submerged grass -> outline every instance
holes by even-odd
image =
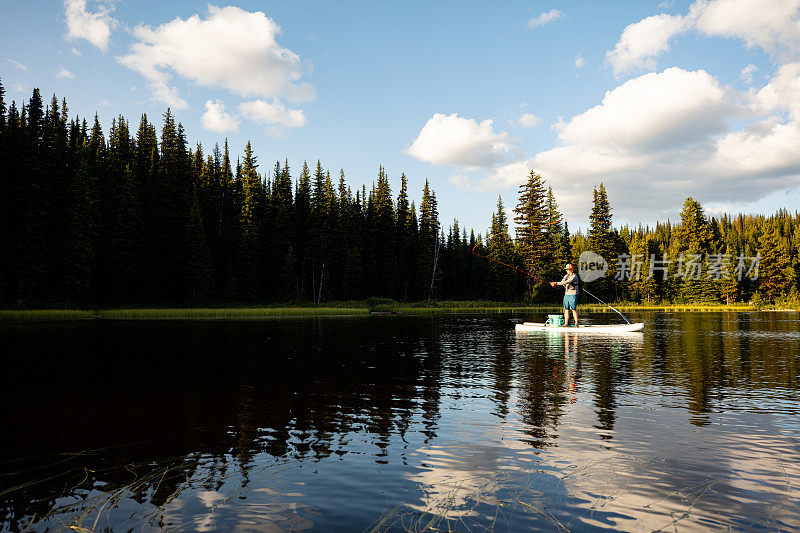
[[[403,303],[381,298],[372,298],[368,300],[327,302],[322,305],[304,304],[278,304],[260,307],[151,308],[75,309],[12,309],[0,310],[0,320],[48,320],[52,321],[84,319],[138,319],[142,320],[179,319],[253,319],[313,316],[363,316],[374,312],[385,314],[427,315],[438,314],[482,314],[536,312],[561,312],[561,305],[513,303],[486,301],[431,301]],[[693,311],[737,312],[758,310],[754,306],[744,303],[730,304],[661,304],[615,303],[613,307],[624,312],[636,312],[669,311],[674,312]],[[584,313],[614,312],[601,303],[579,304],[579,310]]]

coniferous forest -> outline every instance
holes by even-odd
[[[557,295],[544,281],[560,278],[564,262],[576,260],[585,249],[597,252],[609,261],[609,275],[593,283],[592,293],[607,299],[646,302],[796,301],[800,268],[800,214],[782,210],[772,215],[706,216],[700,203],[687,197],[679,221],[658,223],[655,227],[612,226],[612,205],[601,183],[595,188],[588,232],[570,234],[551,187],[533,171],[521,187],[514,212],[517,229],[512,239],[502,197],[490,218],[490,230],[484,237],[453,222],[447,229],[440,225],[436,194],[426,180],[419,207],[410,199],[405,174],[396,179],[394,192],[386,171],[379,166],[371,188],[351,189],[342,170],[332,172],[319,161],[293,168],[286,160],[264,164],[247,144],[240,155],[225,143],[209,148],[188,145],[185,130],[167,109],[159,129],[145,114],[134,127],[120,115],[104,133],[96,114],[92,121],[70,116],[66,100],[53,99],[46,105],[37,88],[27,102],[7,104],[0,84],[0,301],[3,307],[63,307],[106,306],[308,303],[383,297],[404,301],[436,299],[552,302]],[[760,257],[757,274],[737,271],[737,257]],[[699,258],[702,279],[686,274],[687,257]],[[531,277],[471,254],[475,252],[530,272]],[[642,269],[638,280],[618,262],[620,258]],[[655,260],[657,275],[647,276]]]

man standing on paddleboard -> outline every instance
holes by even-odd
[[[569,320],[569,311],[572,310],[572,314],[574,321],[574,326],[578,326],[577,305],[577,299],[579,291],[580,279],[574,271],[574,267],[571,263],[565,264],[566,273],[560,282],[550,282],[551,287],[558,285],[565,287],[565,293],[563,301],[564,313],[564,326],[567,327]]]

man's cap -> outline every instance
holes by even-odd
[[[564,268],[567,269],[574,269],[574,265],[571,263],[567,263]]]

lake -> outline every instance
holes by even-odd
[[[437,531],[626,530],[631,531],[800,530],[800,316],[796,313],[630,313],[647,324],[644,332],[615,336],[555,332],[515,334],[514,322],[544,319],[535,314],[283,318],[263,320],[150,321],[98,320],[0,324],[0,349],[3,353],[2,436],[0,447],[0,530],[152,531]],[[613,314],[586,316],[585,324],[617,322]]]

